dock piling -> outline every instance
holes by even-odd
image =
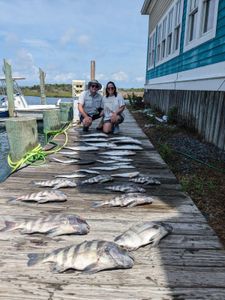
[[[41,100],[41,104],[44,104],[42,105],[46,104],[45,86],[45,81],[46,73],[44,73],[44,71],[40,68],[39,67],[39,71],[40,85]]]
[[[13,83],[12,74],[11,66],[4,58],[4,70],[6,82],[7,95],[8,103],[8,107],[9,117],[14,117],[14,113],[15,109],[14,100]]]

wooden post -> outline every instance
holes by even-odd
[[[73,103],[71,102],[61,102],[60,105],[60,115],[61,123],[64,124],[72,121],[73,119]]]
[[[6,82],[7,96],[8,103],[8,107],[9,117],[14,117],[15,106],[14,101],[13,83],[12,74],[11,66],[4,58],[4,70]]]
[[[51,131],[59,130],[61,128],[60,111],[61,110],[52,109],[47,110],[43,111],[43,130],[45,137],[45,143],[47,143],[49,138],[51,135]]]
[[[38,144],[38,139],[37,122],[35,118],[23,117],[18,117],[16,118],[11,118],[7,120],[5,124],[8,137],[8,139],[10,147],[10,155],[13,162],[15,162],[19,160],[29,151],[30,151],[35,148]]]
[[[44,73],[44,71],[40,68],[39,67],[39,71],[40,85],[41,100],[41,104],[44,104],[42,105],[46,104],[45,86],[45,81],[46,73]]]
[[[95,80],[95,61],[93,61],[95,60],[91,61],[91,72],[90,76],[91,80]]]

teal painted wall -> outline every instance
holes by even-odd
[[[188,70],[220,62],[225,61],[225,0],[220,0],[219,3],[216,36],[212,39],[188,51],[183,52],[184,38],[186,15],[187,5],[187,0],[184,0],[184,10],[182,22],[182,27],[180,43],[180,55],[159,66],[146,72],[146,78],[147,80],[171,74]]]

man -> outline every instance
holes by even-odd
[[[81,93],[78,100],[78,108],[80,115],[80,120],[83,125],[83,131],[88,131],[88,130],[92,123],[92,121],[101,117],[102,105],[102,97],[98,92],[102,87],[102,85],[96,80],[91,80],[88,84],[88,90]]]

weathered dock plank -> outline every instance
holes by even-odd
[[[40,234],[30,235],[22,235],[20,231],[0,232],[0,300],[47,299],[51,300],[90,299],[141,299],[145,300],[154,299],[175,300],[194,299],[218,299],[225,299],[225,253],[218,238],[189,196],[183,192],[180,184],[129,113],[126,111],[126,121],[121,127],[120,136],[132,136],[142,141],[144,150],[136,152],[132,163],[140,173],[158,178],[163,183],[159,186],[146,186],[146,194],[153,197],[153,204],[129,208],[103,207],[95,209],[91,207],[93,202],[109,199],[118,194],[103,189],[113,183],[79,186],[75,188],[61,189],[68,195],[68,201],[61,203],[47,203],[43,204],[29,203],[9,203],[8,199],[27,193],[40,191],[42,189],[32,185],[31,180],[53,179],[55,175],[71,173],[82,168],[88,168],[102,164],[98,163],[89,166],[65,165],[51,161],[50,156],[46,164],[35,167],[30,166],[19,171],[8,178],[6,182],[0,184],[0,228],[4,226],[5,221],[29,219],[63,212],[78,214],[87,220],[91,229],[89,234],[85,236],[63,236],[52,238]],[[66,272],[62,274],[52,273],[48,264],[39,264],[32,267],[27,267],[27,253],[48,253],[55,249],[87,240],[98,239],[112,240],[132,225],[143,221],[162,221],[169,224],[174,228],[172,234],[164,238],[156,248],[152,248],[148,245],[134,252],[135,265],[132,269],[108,271],[90,275],[85,275],[78,272]],[[69,145],[78,144],[82,131],[71,128],[69,132]],[[103,149],[97,152],[81,152],[75,156],[80,158],[97,160],[101,156],[97,153],[107,151]],[[131,172],[132,168],[108,172],[103,170],[101,174],[110,174],[122,172]],[[126,183],[127,179],[115,178],[114,183],[118,184]],[[60,135],[57,140],[62,142],[64,137]],[[56,153],[56,157],[64,157]],[[78,184],[81,179],[75,179]]]

